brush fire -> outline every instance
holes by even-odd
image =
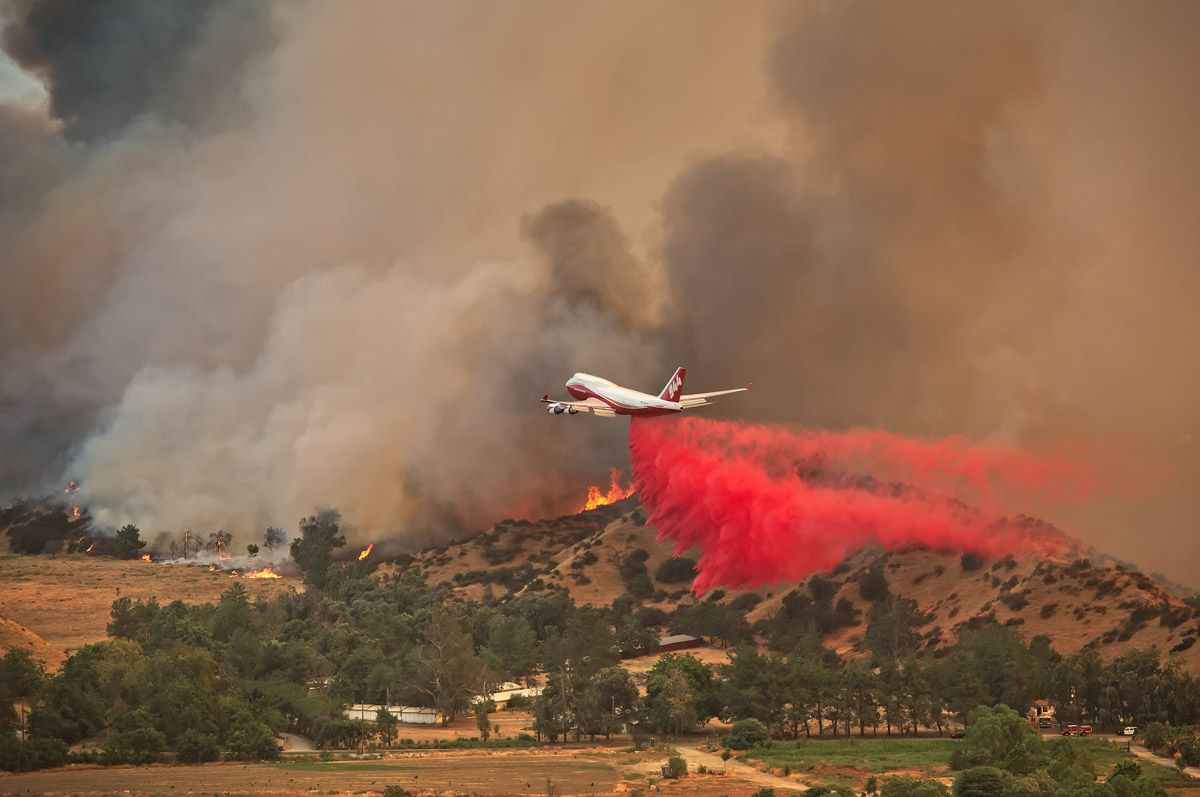
[[[372,552],[375,546],[374,543],[370,543],[367,547],[360,552],[357,557],[359,561],[365,560]]]
[[[601,488],[595,485],[589,486],[585,501],[578,511],[588,511],[617,502],[634,494],[634,489],[631,485],[628,489],[620,487],[621,471],[613,467],[610,471],[610,485],[607,493],[601,492]]]

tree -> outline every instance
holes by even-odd
[[[993,708],[981,705],[972,715],[963,743],[952,753],[951,764],[954,769],[981,768],[1000,768],[1015,774],[1026,774],[1036,769],[1047,761],[1044,745],[1039,735],[1024,718],[1007,706],[999,705]]]
[[[282,528],[275,527],[268,527],[265,532],[263,540],[264,546],[273,552],[276,546],[282,545],[286,541],[286,536]]]
[[[680,779],[686,776],[687,772],[687,765],[686,760],[679,755],[668,757],[666,775],[669,779]]]
[[[672,622],[672,631],[709,637],[719,640],[723,646],[739,643],[750,638],[751,634],[743,614],[725,605],[710,601],[705,601],[693,605],[681,611]]]
[[[687,731],[721,713],[722,709],[719,693],[719,686],[714,680],[712,671],[693,656],[676,654],[666,654],[659,659],[647,674],[645,706],[652,723],[664,732],[684,732],[672,729],[685,726]],[[682,684],[688,688],[684,691],[679,680],[672,677],[676,673],[683,677]],[[681,700],[687,702],[686,711],[680,704]]]
[[[278,757],[278,749],[274,735],[269,727],[247,715],[240,718],[234,723],[226,738],[226,745],[231,759],[243,761],[264,760],[272,760]]]
[[[996,624],[992,624],[963,635],[958,644],[957,648],[970,657],[972,667],[986,690],[988,704],[1004,704],[1010,706],[1028,706],[1037,698],[1041,679],[1041,669],[1038,662],[1020,637],[1013,629]]]
[[[750,645],[741,645],[729,652],[728,663],[719,666],[719,671],[723,677],[720,684],[721,700],[729,716],[738,719],[753,718],[769,725],[783,725],[786,702],[786,668],[782,659],[761,655],[756,648]]]
[[[953,790],[954,797],[1004,797],[1006,789],[1012,777],[1009,773],[997,768],[988,766],[978,766],[961,772],[955,780]]]
[[[177,755],[180,761],[196,764],[219,760],[221,751],[216,735],[193,729],[187,729],[177,742],[175,747]]]
[[[655,588],[649,577],[645,564],[650,554],[643,549],[636,549],[619,561],[618,568],[618,573],[628,593],[637,598],[647,598],[654,594]]]
[[[490,699],[485,698],[476,702],[474,708],[476,724],[479,731],[481,740],[486,743],[490,737],[491,729],[491,725],[489,717],[489,712],[495,707]]]
[[[859,588],[860,596],[865,600],[873,603],[888,596],[891,593],[882,562],[876,562],[859,575]]]
[[[548,670],[560,669],[568,663],[572,669],[589,678],[601,669],[614,664],[620,660],[616,639],[605,613],[589,605],[585,605],[572,612],[562,633],[548,638],[543,651],[544,666]]]
[[[426,635],[428,640],[416,650],[413,656],[414,666],[409,682],[414,691],[426,697],[430,705],[443,715],[443,724],[447,724],[458,714],[465,710],[476,693],[475,688],[483,673],[483,664],[475,653],[472,638],[463,628],[459,620],[447,611],[439,607],[433,611]]]
[[[497,615],[489,621],[486,647],[495,657],[504,673],[509,677],[520,678],[530,675],[537,667],[539,650],[536,636],[530,626],[522,617]]]
[[[167,746],[165,737],[154,725],[152,716],[144,709],[138,709],[129,713],[117,723],[118,731],[109,737],[104,748],[103,757],[106,763],[115,764],[127,763],[136,764],[146,764],[154,762]]]
[[[734,723],[725,741],[728,747],[738,750],[745,750],[766,743],[771,738],[768,729],[761,721],[752,718],[740,720]]]
[[[692,582],[696,576],[695,560],[687,557],[669,557],[662,562],[656,571],[655,578],[659,582],[667,584],[676,584]]]
[[[639,622],[635,616],[629,616],[618,629],[616,635],[618,646],[622,654],[634,654],[651,651],[656,648],[659,638],[659,634],[657,630]]]
[[[345,537],[340,532],[340,515],[336,510],[328,509],[320,511],[317,515],[301,519],[299,526],[300,537],[291,541],[290,550],[292,558],[300,568],[306,585],[321,590],[328,584],[329,570],[333,560],[333,551],[346,545]]]
[[[260,550],[258,545],[252,543],[247,545],[247,552],[249,557],[253,558],[257,556]]]
[[[375,720],[377,729],[379,733],[384,746],[390,746],[397,735],[398,720],[385,706],[377,711]]]
[[[590,734],[602,733],[611,738],[612,734],[619,731],[624,717],[628,717],[636,713],[638,707],[639,695],[637,686],[629,672],[619,665],[613,665],[597,673],[585,687],[588,705],[595,707],[594,719],[590,717],[585,730]]]
[[[117,555],[124,559],[134,559],[140,556],[142,550],[146,544],[140,537],[140,529],[132,524],[126,524],[117,531],[114,542]]]
[[[676,668],[666,673],[659,684],[654,695],[648,695],[647,700],[653,724],[659,731],[669,734],[681,734],[695,729],[699,722],[699,714],[696,708],[696,697],[688,680],[684,673]]]
[[[941,783],[935,780],[901,777],[893,777],[885,780],[880,793],[881,797],[949,797],[951,791]]]
[[[911,599],[888,595],[876,603],[868,612],[865,638],[867,645],[876,661],[895,663],[915,651],[919,638],[916,629],[927,622],[927,618],[918,611],[916,602]]]
[[[43,693],[47,679],[45,668],[42,663],[34,658],[31,649],[14,647],[8,650],[0,661],[0,698],[38,698]]]

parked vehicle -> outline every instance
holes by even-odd
[[[956,730],[950,734],[950,739],[961,739],[965,738],[965,731],[961,730]]]
[[[1064,736],[1084,736],[1092,734],[1092,727],[1089,725],[1077,725],[1071,724],[1063,727],[1061,733]]]
[[[1121,735],[1131,737],[1136,735],[1137,730],[1137,726],[1125,726],[1121,732]]]
[[[1038,719],[1038,728],[1049,728],[1053,727],[1053,720],[1048,717],[1042,717]]]

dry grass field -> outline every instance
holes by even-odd
[[[228,573],[210,572],[206,566],[157,564],[140,561],[125,561],[81,555],[27,556],[4,554],[0,556],[0,650],[15,646],[30,647],[49,667],[57,667],[71,650],[104,639],[112,601],[121,596],[144,600],[154,597],[164,604],[176,599],[191,603],[213,602],[235,579]],[[239,579],[252,597],[299,588],[299,579]]]
[[[612,793],[620,778],[611,756],[578,751],[555,753],[521,752],[424,753],[394,754],[385,759],[365,761],[301,761],[272,764],[212,764],[199,766],[95,767],[73,767],[50,771],[0,776],[0,794],[213,794],[313,794],[381,792],[388,785],[394,784],[421,791],[485,794],[546,794],[548,778],[560,794]]]

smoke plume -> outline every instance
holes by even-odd
[[[686,364],[694,391],[756,382],[756,394],[715,408],[755,420],[838,430],[867,427],[926,438],[953,435],[1042,451],[1058,439],[1088,440],[1176,470],[1178,486],[1150,501],[1116,501],[1100,494],[1056,516],[1099,546],[1184,579],[1200,562],[1191,538],[1199,505],[1200,456],[1188,437],[1200,426],[1200,362],[1186,348],[1200,338],[1197,113],[1190,78],[1200,70],[1200,7],[1184,0],[1144,8],[1125,3],[810,3],[426,4],[14,0],[0,10],[6,56],[44,86],[45,103],[8,93],[0,76],[0,448],[0,494],[48,494],[75,478],[99,525],[135,522],[147,533],[288,528],[318,505],[338,506],[357,538],[414,546],[509,516],[568,511],[626,455],[623,423],[546,417],[535,401],[580,369],[649,389]]]
[[[955,440],[928,443],[876,432],[822,433],[690,419],[634,420],[631,426],[630,449],[635,486],[651,523],[682,552],[697,546],[700,552],[693,589],[698,595],[716,586],[738,588],[801,580],[813,573],[830,570],[847,555],[873,542],[892,548],[910,546],[993,555],[1032,551],[1053,553],[1068,547],[1064,535],[1023,515],[1013,518],[998,513],[1000,496],[1021,495],[1059,498],[1065,482],[1071,498],[1082,499],[1089,480],[1066,460],[1036,457],[996,447],[974,447]]]

